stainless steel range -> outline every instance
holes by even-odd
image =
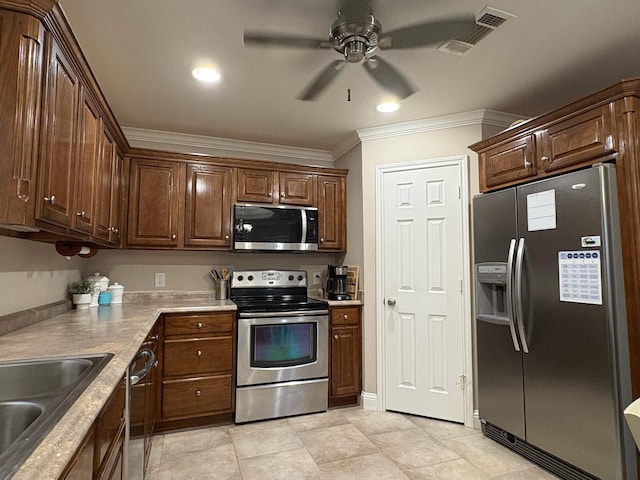
[[[328,306],[326,302],[307,298],[307,279],[305,271],[264,270],[260,271],[236,271],[233,275],[229,297],[238,305],[236,408],[235,419],[237,423],[324,411],[328,403]]]

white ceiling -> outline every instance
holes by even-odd
[[[475,14],[487,5],[514,14],[517,18],[508,21],[461,57],[428,48],[383,51],[379,55],[404,73],[420,90],[403,101],[401,110],[388,115],[374,112],[375,104],[389,95],[372,81],[361,65],[350,65],[316,102],[304,102],[295,98],[319,71],[341,55],[333,50],[312,51],[274,48],[243,48],[242,36],[245,29],[324,38],[336,16],[339,0],[60,0],[93,71],[121,126],[199,135],[331,151],[357,129],[384,125],[485,108],[528,116],[536,116],[628,77],[640,76],[640,0],[378,0],[372,4],[384,32],[432,19],[467,13]],[[200,62],[213,63],[223,74],[223,82],[212,86],[198,85],[189,72]],[[352,90],[352,102],[346,102],[347,86]]]

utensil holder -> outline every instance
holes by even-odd
[[[215,296],[215,300],[224,300],[228,299],[229,287],[229,280],[214,280]]]

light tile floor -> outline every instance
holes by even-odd
[[[334,409],[324,413],[239,425],[231,425],[171,433],[155,436],[147,476],[148,480],[401,480],[474,480],[489,479],[512,480],[550,480],[558,478],[487,438],[478,431],[453,423],[389,412],[378,412],[355,408]]]

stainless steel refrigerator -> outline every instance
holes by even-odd
[[[632,401],[617,200],[615,165],[602,164],[591,168],[475,197],[473,201],[476,307],[478,410],[485,435],[511,448],[565,479],[637,479],[635,446],[623,418],[623,409]]]

